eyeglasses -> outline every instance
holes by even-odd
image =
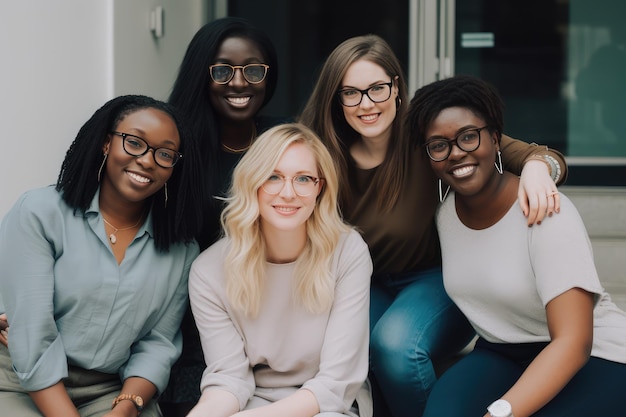
[[[387,101],[391,96],[391,89],[393,82],[377,84],[363,90],[353,88],[343,89],[337,93],[342,104],[347,107],[354,107],[359,105],[362,101],[363,95],[367,95],[370,100],[375,103],[379,103]]]
[[[152,155],[157,165],[164,168],[171,168],[184,156],[180,153],[171,149],[162,147],[158,148],[151,147],[144,139],[137,136],[125,133],[113,131],[111,134],[122,137],[122,143],[124,151],[128,154],[135,157],[140,157],[146,154],[149,150],[153,151]]]
[[[424,145],[431,160],[438,162],[447,159],[451,153],[453,142],[463,151],[468,152],[474,152],[480,145],[480,131],[487,128],[489,126],[485,126],[481,128],[474,128],[465,130],[456,135],[454,139],[444,139],[444,138],[432,140],[428,142]]]
[[[279,194],[283,189],[287,180],[291,181],[294,190],[297,195],[303,197],[310,196],[317,190],[317,186],[322,179],[306,175],[297,175],[293,177],[285,177],[279,174],[272,174],[262,186],[263,190],[268,194],[273,195]]]
[[[242,66],[234,66],[227,64],[217,64],[209,66],[209,72],[213,81],[218,84],[228,84],[233,78],[237,69],[241,69],[244,79],[251,84],[257,84],[262,82],[265,78],[269,69],[269,65],[263,64],[249,64]]]

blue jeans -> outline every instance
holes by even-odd
[[[428,402],[424,417],[482,416],[486,411],[486,407],[505,393],[520,377],[528,365],[546,344],[521,344],[503,345],[491,344],[480,338],[473,351],[446,371],[434,388]],[[532,416],[537,417],[567,416],[572,417],[607,416],[624,415],[623,394],[626,377],[626,364],[617,363],[595,357],[591,358],[560,392],[546,405]]]
[[[371,291],[370,324],[371,337],[370,344],[370,367],[375,393],[379,392],[393,417],[420,417],[424,410],[427,398],[437,379],[432,360],[443,360],[453,355],[465,347],[471,340],[475,332],[465,317],[446,294],[440,267],[415,273],[387,276],[373,281]],[[375,410],[381,410],[380,405],[374,404]],[[375,396],[374,401],[381,400]]]

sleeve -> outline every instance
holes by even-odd
[[[205,389],[219,388],[231,393],[238,399],[240,410],[244,409],[246,404],[253,395],[255,390],[255,382],[253,372],[246,354],[243,340],[231,315],[227,309],[223,271],[223,240],[204,251],[192,266],[189,281],[189,294],[192,311],[199,333],[205,360],[207,366],[203,374],[200,389],[203,393]]]
[[[182,336],[180,325],[187,307],[188,299],[188,279],[192,263],[199,253],[198,243],[194,242],[187,244],[181,244],[185,249],[185,258],[184,267],[181,271],[179,276],[164,278],[178,281],[178,285],[156,324],[150,331],[132,346],[129,360],[119,369],[120,376],[123,381],[132,376],[139,376],[152,382],[157,388],[158,392],[163,392],[167,385],[171,368],[182,352]],[[178,252],[169,256],[177,256]]]
[[[561,174],[557,185],[563,184],[567,178],[568,170],[567,164],[562,153],[553,149],[549,149],[547,146],[539,145],[535,143],[527,143],[523,141],[515,139],[503,134],[501,141],[502,160],[504,165],[504,169],[517,175],[520,175],[525,162],[531,155],[549,155],[558,161],[561,169]]]
[[[334,302],[331,309],[320,358],[320,369],[315,377],[304,384],[303,388],[310,390],[316,396],[320,409],[320,413],[329,412],[345,413],[352,406],[357,394],[367,377],[368,370],[370,281],[372,270],[372,262],[367,245],[356,231],[352,231],[339,249],[336,266],[337,276]]]
[[[23,387],[30,392],[49,387],[68,375],[65,349],[55,323],[53,298],[54,294],[54,269],[56,253],[54,236],[62,236],[64,220],[53,210],[49,210],[49,203],[38,199],[32,194],[26,193],[17,202],[3,220],[0,230],[0,266],[2,270],[0,277],[0,289],[11,328],[9,342],[9,349],[14,369]]]
[[[577,287],[598,295],[602,294],[603,290],[595,267],[591,244],[582,220],[572,202],[565,196],[561,194],[561,211],[558,216],[554,216],[547,221],[544,221],[540,227],[529,228],[529,248],[536,279],[538,292],[544,307],[553,299],[568,290]],[[600,297],[596,296],[596,301]]]

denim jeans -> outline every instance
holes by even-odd
[[[530,363],[543,347],[536,343],[527,344],[495,345],[479,339],[474,350],[444,373],[435,386],[429,399],[424,416],[435,417],[483,416],[489,404],[499,398],[514,385]],[[595,357],[591,357],[583,367],[551,401],[532,416],[537,417],[563,416],[574,417],[611,416],[624,415],[623,394],[626,377],[626,364],[617,363]]]
[[[370,323],[371,336],[370,345],[370,370],[375,384],[374,391],[380,393],[388,409],[393,417],[420,417],[424,410],[427,398],[436,381],[436,375],[432,360],[442,360],[451,356],[463,349],[473,339],[474,331],[465,317],[449,298],[444,289],[440,267],[414,273],[377,277],[373,280],[371,292]],[[381,407],[374,403],[374,409],[378,411]],[[381,400],[375,396],[374,401]]]

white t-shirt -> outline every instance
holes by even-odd
[[[493,343],[525,343],[550,341],[545,308],[548,302],[570,289],[578,287],[595,294],[593,356],[626,364],[626,314],[615,305],[601,285],[595,268],[591,246],[585,227],[575,207],[567,197],[561,194],[561,209],[559,213],[543,221],[541,225],[527,226],[527,221],[516,201],[502,219],[489,228],[478,230],[468,228],[459,219],[455,209],[455,196],[452,192],[437,212],[437,225],[441,241],[444,283],[447,292],[471,322],[479,336]]]

